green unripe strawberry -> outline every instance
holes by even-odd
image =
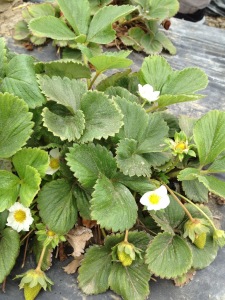
[[[122,252],[118,251],[117,254],[119,259],[123,266],[129,266],[131,265],[133,261],[129,254],[127,254],[124,252]]]
[[[199,249],[203,249],[205,247],[207,234],[204,232],[202,233],[195,238],[194,243]]]
[[[34,300],[39,293],[42,287],[39,283],[37,285],[31,288],[28,284],[24,284],[24,294],[25,300]]]

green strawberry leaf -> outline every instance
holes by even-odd
[[[56,136],[60,137],[61,141],[65,140],[72,141],[79,139],[81,136],[85,127],[85,122],[83,112],[80,110],[75,111],[72,115],[59,115],[50,111],[47,107],[45,107],[42,113],[44,124],[45,127]]]
[[[192,253],[190,247],[183,238],[177,235],[173,235],[169,233],[165,232],[157,235],[151,242],[146,251],[145,259],[148,266],[149,271],[162,278],[168,278],[166,279],[174,278],[183,274],[191,268],[192,264]]]
[[[95,56],[89,59],[90,63],[96,68],[97,72],[105,72],[106,70],[113,69],[127,68],[128,67],[133,63],[132,60],[126,58],[130,53],[130,51],[122,51],[118,52],[104,52],[103,54]]]
[[[90,20],[91,13],[90,12],[90,5],[88,0],[76,1],[59,0],[57,1],[58,3],[60,8],[63,13],[64,16],[72,27],[76,34],[77,35],[82,34],[86,35],[87,33],[88,27]]]
[[[20,178],[24,178],[26,171],[26,167],[27,165],[31,166],[36,169],[39,173],[41,177],[44,177],[49,164],[49,161],[48,154],[46,151],[36,148],[23,148],[23,149],[19,151],[13,156],[12,161],[15,168]]]
[[[88,144],[80,145],[74,144],[72,148],[69,148],[69,152],[66,157],[67,162],[75,176],[84,187],[89,188],[93,187],[101,174],[104,174],[107,178],[112,178],[116,172],[117,167],[115,160],[110,152],[104,147],[100,145]]]
[[[205,185],[197,180],[199,179],[196,179],[192,180],[183,180],[182,183],[182,187],[187,197],[195,202],[199,202],[204,203],[208,202],[208,189],[204,186]]]
[[[115,37],[115,30],[112,29],[112,25],[111,24],[120,18],[125,16],[129,14],[134,11],[136,7],[129,5],[119,5],[121,6],[113,5],[115,6],[109,5],[98,10],[98,11],[94,16],[91,21],[89,28],[87,40],[90,42],[93,42],[101,44],[106,44],[111,42]]]
[[[34,59],[30,56],[23,54],[15,56],[11,59],[7,65],[6,70],[6,77],[3,79],[1,89],[4,92],[8,92],[13,94],[24,100],[28,104],[29,108],[34,108],[43,104],[45,100],[39,89],[36,79],[36,76],[34,68]]]
[[[52,100],[59,104],[63,105],[73,113],[80,109],[80,104],[81,98],[86,91],[87,91],[87,87],[83,81],[72,79],[71,81],[70,79],[66,77],[62,78],[61,77],[53,76],[51,79],[50,77],[45,75],[46,76],[40,76],[39,79],[39,84],[42,91],[44,93],[48,100]]]
[[[109,287],[108,279],[111,267],[112,259],[109,250],[104,247],[100,246],[91,246],[86,252],[84,258],[81,263],[81,267],[79,268],[79,272],[78,281],[79,287],[84,293],[89,295],[92,294],[97,294],[105,292]]]
[[[122,184],[111,181],[107,178],[103,176],[99,179],[94,187],[93,197],[91,201],[91,213],[92,219],[97,220],[98,224],[107,229],[112,229],[112,231],[123,231],[130,228],[135,224],[137,216],[137,206],[134,198],[130,191]]]
[[[174,235],[174,229],[176,229],[182,222],[184,218],[185,214],[185,213],[181,206],[171,197],[170,198],[170,204],[164,209],[158,211],[152,212],[150,212],[150,214],[155,221],[161,228],[162,230],[171,234]]]
[[[93,91],[94,92],[89,91],[82,97],[81,104],[81,110],[83,111],[85,119],[85,129],[83,134],[80,140],[82,143],[86,142],[90,142],[94,139],[108,138],[109,136],[113,136],[118,132],[122,125],[122,115],[116,106],[114,102],[101,92]]]
[[[55,180],[50,182],[46,184],[39,193],[37,198],[38,206],[40,213],[40,215],[43,221],[49,229],[61,235],[65,234],[75,225],[77,218],[77,209],[75,199],[73,195],[73,190],[71,186],[67,181],[63,179],[58,179],[60,180]]]
[[[194,94],[194,92],[204,89],[207,85],[208,84],[208,80],[207,76],[204,71],[198,68],[186,68],[180,71],[175,71],[171,74],[170,75],[167,80],[161,91],[162,94],[178,95],[183,94]]]
[[[43,74],[50,76],[48,77],[59,76],[62,78],[67,77],[70,79],[90,78],[91,77],[91,73],[89,68],[81,63],[75,60],[71,59],[61,59],[61,60],[49,62],[45,62],[45,63],[41,62],[36,64],[36,68],[38,69],[38,73],[45,73]]]
[[[171,67],[165,58],[161,57],[163,56],[153,55],[155,56],[150,56],[146,58],[145,58],[140,71],[142,76],[145,81],[145,83],[150,84],[156,91],[160,91],[166,82],[168,77],[173,71]]]
[[[89,193],[77,186],[75,190],[74,188],[74,195],[76,200],[77,208],[81,217],[87,220],[91,220],[90,209],[90,202],[91,196]]]
[[[19,193],[20,201],[24,206],[29,207],[32,202],[34,198],[37,194],[40,188],[41,178],[39,173],[38,170],[33,167],[29,165],[26,165],[26,167],[24,171],[24,176],[21,181],[20,191]]]
[[[10,172],[4,170],[0,170],[0,187],[1,185],[0,194],[0,212],[2,212],[6,209],[10,208],[16,201],[18,197],[19,193],[20,183],[20,179],[16,176]]]
[[[13,155],[24,146],[27,140],[29,139],[32,132],[33,122],[31,122],[32,117],[32,113],[28,112],[28,107],[24,101],[12,95],[7,93],[3,94],[0,93],[0,121],[1,119],[0,126],[0,158],[7,158]]]
[[[205,268],[213,262],[217,255],[218,250],[218,246],[214,244],[212,237],[208,236],[207,237],[206,243],[203,249],[200,249],[193,244],[191,243],[189,243],[189,245],[191,249],[193,257],[193,262],[192,267],[196,269],[201,269]]]
[[[213,162],[217,157],[225,148],[225,112],[214,110],[206,114],[195,123],[194,128],[194,138],[198,151],[200,163],[203,166]]]
[[[30,21],[28,26],[30,31],[35,35],[39,37],[47,37],[52,39],[61,40],[74,40],[76,36],[62,20],[53,16],[45,16],[33,19]]]
[[[1,248],[0,255],[0,282],[1,284],[4,280],[10,273],[15,264],[17,256],[18,256],[20,247],[20,238],[19,234],[15,231],[9,228],[6,228],[1,232],[0,237],[0,250]]]
[[[143,260],[137,259],[129,266],[125,267],[119,262],[114,262],[111,268],[109,279],[109,285],[112,290],[123,297],[123,299],[128,300],[132,299],[139,300],[145,299],[149,294],[149,282],[151,275],[146,264],[144,264]]]
[[[39,4],[36,4],[27,6],[28,11],[33,18],[37,18],[43,16],[50,16],[48,15],[54,16],[55,14],[55,10],[54,6],[49,3],[43,3]]]

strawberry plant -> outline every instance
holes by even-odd
[[[53,40],[53,44],[63,49],[63,57],[80,59],[83,54],[87,55],[89,58],[101,53],[102,45],[115,46],[122,48],[131,47],[138,51],[143,51],[149,54],[153,54],[160,53],[163,48],[167,50],[172,54],[176,54],[176,49],[160,27],[169,27],[170,22],[168,19],[177,13],[179,6],[178,0],[157,1],[135,0],[114,2],[109,0],[99,1],[86,0],[82,1],[72,1],[58,0],[53,2],[30,5],[23,11],[23,19],[16,24],[14,36],[15,40],[29,40],[35,45],[40,45],[46,43],[49,39]]]
[[[0,252],[0,282],[4,283],[17,261],[20,251],[30,251],[34,254],[37,264],[35,268],[15,277],[20,280],[19,286],[24,289],[24,299],[33,299],[43,290],[51,289],[54,284],[47,274],[47,269],[52,265],[52,253],[57,248],[64,249],[68,244],[72,245],[74,261],[68,268],[74,272],[78,268],[78,287],[86,294],[100,294],[110,289],[125,299],[146,299],[150,292],[149,283],[152,275],[184,283],[188,272],[207,267],[216,257],[219,248],[225,245],[225,232],[215,226],[212,214],[207,205],[209,191],[225,198],[225,186],[223,181],[217,178],[216,173],[225,173],[225,113],[217,110],[210,111],[198,119],[175,116],[166,110],[172,104],[197,100],[203,97],[199,92],[207,86],[208,80],[206,75],[201,69],[191,67],[175,71],[163,57],[157,55],[147,56],[138,72],[131,72],[132,61],[128,58],[130,51],[95,53],[90,47],[103,41],[108,42],[116,35],[110,26],[111,22],[134,11],[134,6],[111,7],[113,17],[102,26],[102,18],[106,18],[107,5],[91,18],[88,10],[82,9],[83,16],[78,23],[71,17],[65,0],[58,0],[59,4],[75,33],[54,16],[39,17],[61,23],[62,35],[56,34],[57,39],[75,41],[82,54],[82,61],[71,59],[48,62],[40,62],[27,55],[15,55],[7,50],[4,40],[0,40]],[[35,28],[40,19],[33,19],[28,26]],[[105,72],[113,69],[121,69],[108,77]],[[83,44],[77,41],[84,38],[89,41]],[[54,31],[43,22],[43,28]]]

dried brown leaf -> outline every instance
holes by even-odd
[[[69,243],[70,243],[74,250],[74,251],[71,255],[74,257],[79,257],[83,252],[84,254],[84,249],[86,245],[86,242],[93,236],[92,231],[88,228],[81,226],[77,226],[73,229],[71,229],[67,235],[67,239]]]
[[[84,256],[82,255],[79,256],[81,257],[78,257],[69,263],[67,266],[63,267],[64,271],[68,274],[72,274],[75,273],[80,265],[81,261],[82,260]]]

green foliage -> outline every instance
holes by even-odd
[[[79,274],[78,278],[79,286],[85,294],[97,294],[106,291],[109,287],[125,299],[135,296],[135,299],[143,299],[149,294],[149,287],[148,283],[151,274],[148,272],[147,267],[144,263],[143,259],[140,258],[128,267],[124,267],[120,262],[112,260],[112,248],[124,239],[122,234],[118,234],[116,235],[112,235],[107,238],[104,246],[93,246],[87,250],[85,256],[79,269]],[[143,232],[131,232],[129,235],[129,240],[133,245],[138,247],[144,251],[146,248],[150,238]]]
[[[37,203],[38,201],[38,207],[40,211],[40,215],[44,222],[48,227],[51,230],[57,233],[62,235],[66,233],[75,225],[77,218],[77,209],[75,199],[72,191],[73,187],[65,180],[61,179],[57,179],[59,180],[52,181],[45,185],[41,191],[38,196]]]
[[[3,94],[0,93],[0,117],[1,121],[0,126],[0,158],[5,158],[10,157],[23,147],[29,138],[32,131],[33,123],[31,121],[32,117],[32,113],[28,111],[28,107],[24,101],[11,94],[7,93]]]
[[[9,275],[16,261],[16,259],[19,253],[20,245],[19,234],[15,231],[9,228],[7,228],[0,232],[0,246],[1,250],[0,257],[0,283],[2,283],[6,277],[7,276]]]
[[[134,198],[128,189],[123,185],[119,183],[114,183],[107,178],[103,177],[99,179],[94,187],[93,197],[91,201],[92,218],[98,222],[101,226],[108,229],[112,229],[114,232],[119,231],[123,231],[126,229],[130,229],[135,223],[137,216],[137,206]]]
[[[177,235],[173,235],[169,233],[165,232],[164,233],[158,234],[153,240],[150,244],[146,252],[146,262],[150,271],[156,275],[162,278],[173,278],[179,276],[183,274],[189,270],[192,264],[192,253],[190,248],[185,240]],[[183,259],[185,256],[185,260]],[[164,262],[162,265],[162,261]],[[173,250],[176,249],[176,251]]]
[[[176,54],[176,49],[161,28],[163,21],[175,15],[179,7],[179,2],[175,0],[159,1],[146,1],[130,0],[123,2],[115,4],[108,0],[104,1],[97,0],[73,1],[57,0],[55,4],[48,3],[36,4],[28,7],[23,13],[23,20],[18,22],[15,27],[14,38],[18,40],[29,40],[36,45],[47,43],[47,38],[51,38],[56,46],[75,49],[84,53],[90,58],[94,55],[87,55],[87,52],[92,53],[91,46],[100,44],[121,43],[138,51],[143,51],[149,54],[156,54],[161,52],[163,48],[167,50],[172,54]],[[127,66],[130,62],[124,60],[123,64]],[[98,60],[97,56],[94,60]]]
[[[85,294],[97,294],[111,289],[125,299],[146,299],[149,293],[149,281],[152,274],[164,278],[183,278],[190,270],[207,267],[216,257],[219,246],[224,246],[225,232],[216,228],[210,211],[205,205],[209,191],[225,198],[225,186],[223,181],[217,178],[216,173],[225,173],[225,112],[212,111],[197,120],[185,117],[177,117],[166,112],[167,105],[203,98],[198,92],[207,86],[207,78],[204,72],[197,68],[187,68],[179,71],[173,70],[167,61],[158,55],[146,57],[139,72],[132,72],[129,68],[132,62],[128,57],[131,51],[103,52],[100,44],[112,42],[118,30],[127,27],[126,41],[136,49],[143,49],[149,53],[161,51],[162,47],[175,51],[163,33],[159,32],[157,23],[176,13],[178,1],[159,1],[135,0],[125,2],[133,5],[108,5],[110,1],[74,1],[58,0],[57,4],[46,3],[29,7],[23,14],[25,20],[17,25],[16,34],[18,38],[24,37],[33,39],[38,43],[52,36],[55,44],[68,46],[63,55],[69,54],[71,58],[50,62],[36,62],[30,57],[23,55],[9,55],[4,42],[0,38],[0,77],[0,119],[0,277],[1,283],[10,272],[15,263],[19,248],[19,241],[26,243],[28,235],[34,243],[28,246],[36,256],[37,268],[17,277],[23,277],[19,287],[24,288],[26,295],[40,288],[39,283],[45,289],[53,284],[44,273],[52,264],[52,251],[59,243],[70,242],[74,249],[75,264],[82,260],[78,278],[79,286]],[[102,73],[113,69],[125,69],[109,76]],[[89,244],[85,244],[91,235],[95,235]],[[158,98],[151,98],[151,94],[159,94]],[[138,27],[138,18],[142,25],[143,30]],[[143,88],[148,90],[148,95],[142,93]],[[198,226],[199,221],[203,225],[204,230]],[[77,252],[85,254],[77,258]],[[150,236],[145,232],[151,232],[155,237]],[[24,227],[19,231],[18,224]]]
[[[13,94],[18,97],[24,99],[27,104],[28,104],[29,108],[34,108],[40,106],[44,103],[44,98],[39,89],[36,81],[36,77],[34,69],[34,59],[30,56],[25,55],[21,54],[22,55],[15,56],[9,61],[5,70],[5,74],[2,80],[1,89],[2,92],[7,92]]]

